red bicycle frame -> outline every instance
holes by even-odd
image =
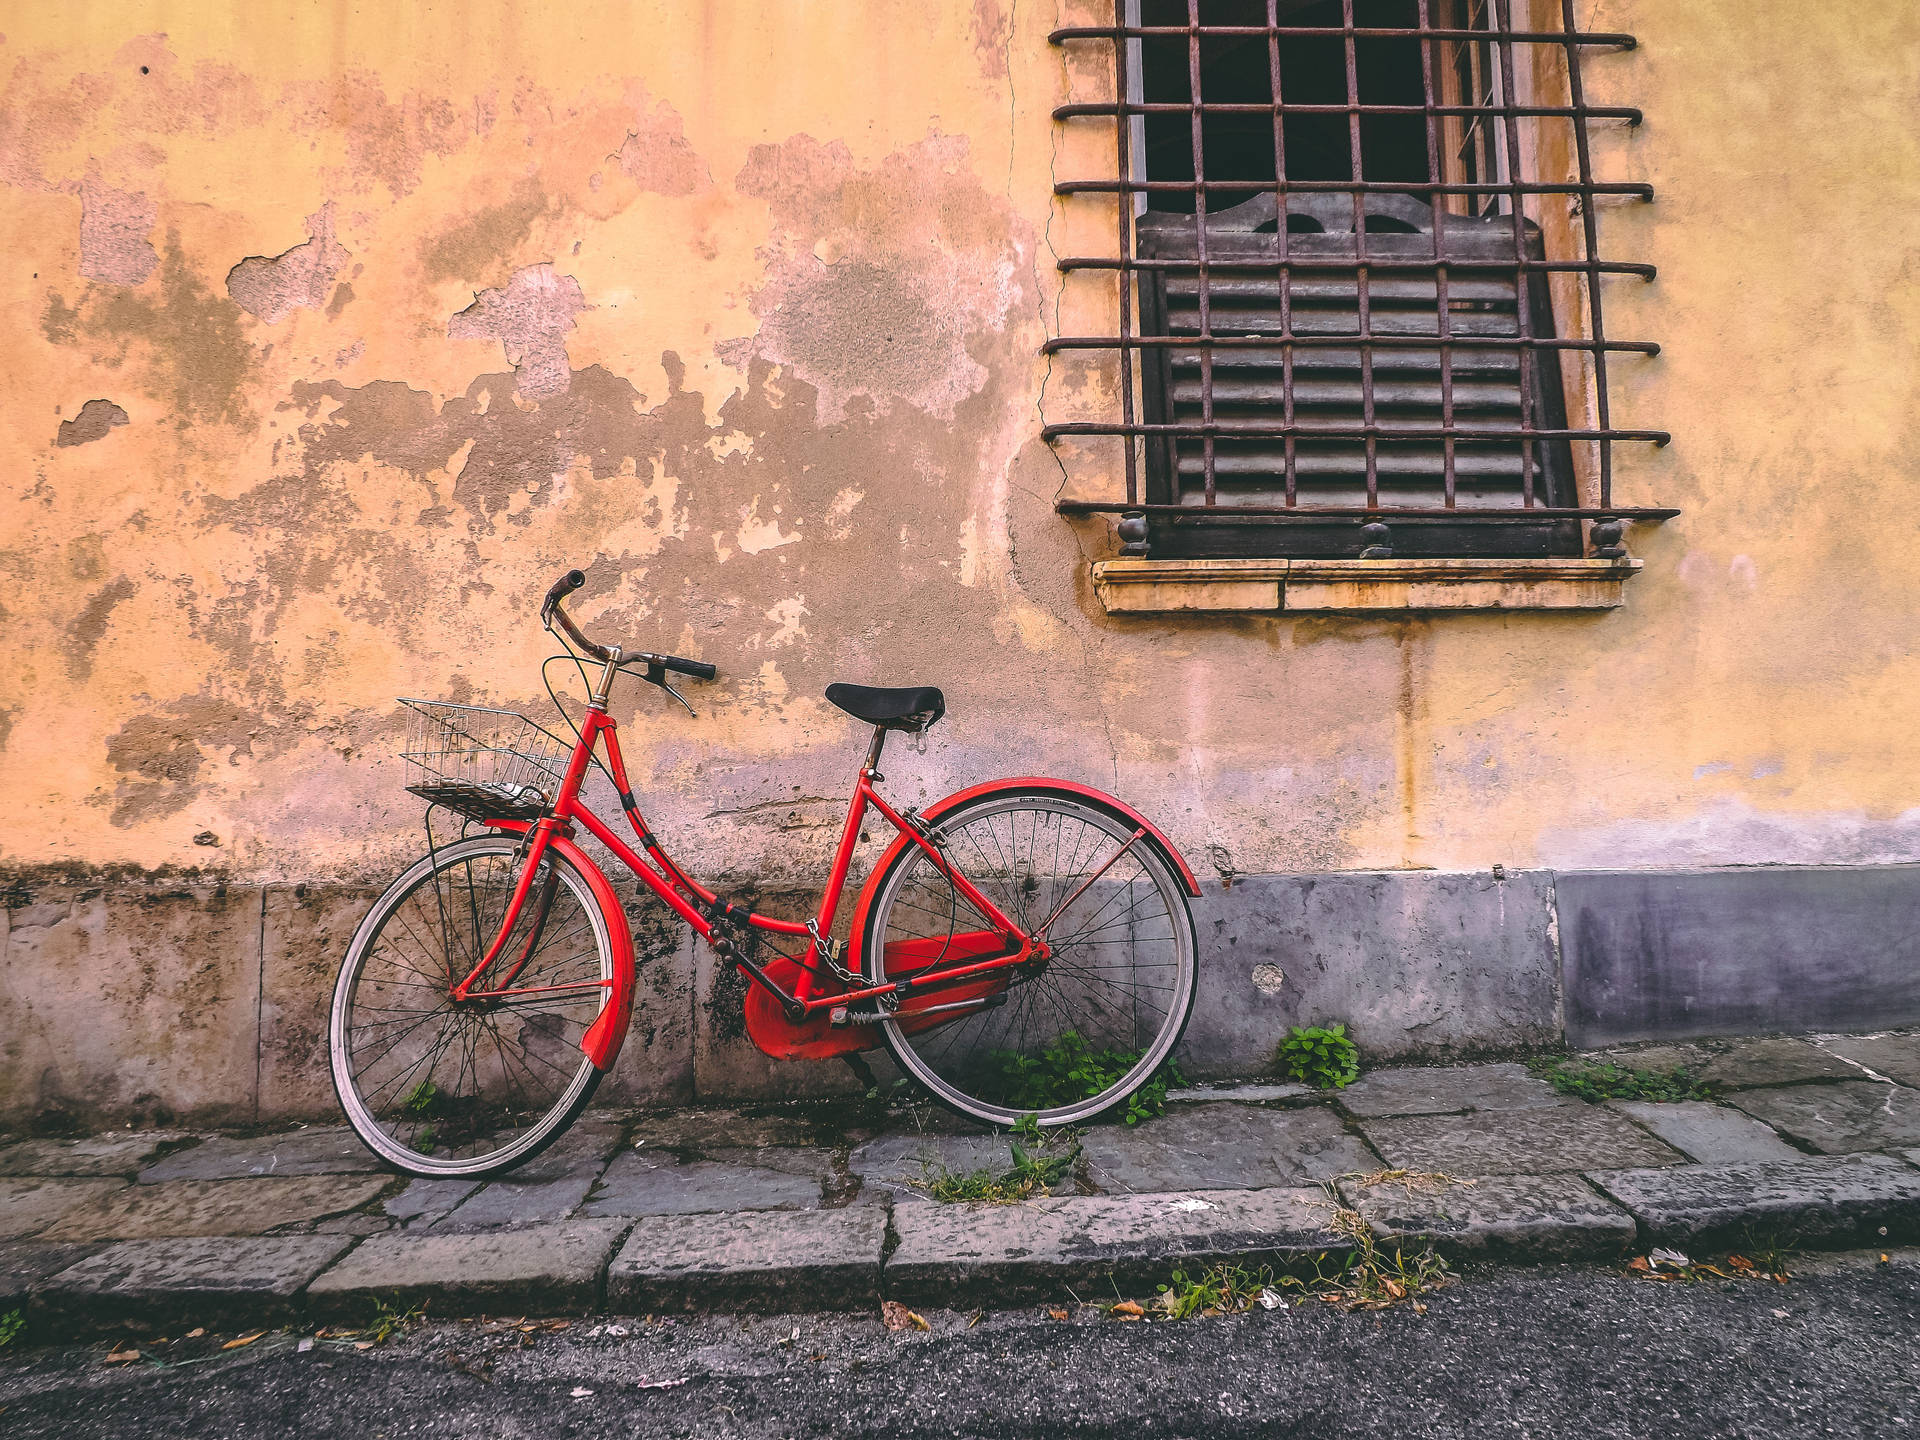
[[[611,665],[589,708],[550,813],[537,821],[489,819],[488,826],[527,835],[526,858],[500,928],[487,953],[451,989],[455,1001],[497,1001],[525,995],[610,987],[615,993],[581,1043],[596,1064],[609,1064],[624,1034],[632,984],[630,958],[624,979],[513,989],[513,983],[539,943],[543,915],[503,975],[489,986],[481,983],[506,952],[548,848],[557,848],[592,880],[603,910],[624,914],[604,878],[573,842],[576,823],[597,839],[699,934],[772,995],[790,1021],[798,1023],[822,1010],[868,1000],[890,1007],[912,990],[924,991],[1046,958],[1045,922],[1030,936],[947,859],[923,828],[893,808],[873,787],[886,731],[879,726],[861,769],[816,917],[801,924],[740,909],[686,875],[648,830],[631,792],[613,720],[606,710],[605,691],[617,665]],[[972,962],[857,988],[821,989],[820,972],[838,959],[838,948],[828,941],[868,807],[877,811],[920,851],[994,929],[969,936],[951,936],[943,951]],[[785,989],[721,933],[724,926],[738,924],[809,942],[792,992]],[[595,751],[604,741],[607,766],[629,823],[646,858],[581,801],[580,792]],[[1109,866],[1147,832],[1144,827],[1107,862]],[[998,952],[980,956],[981,943]]]

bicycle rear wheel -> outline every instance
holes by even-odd
[[[1183,885],[1159,848],[1124,818],[1093,802],[1054,791],[1034,790],[990,794],[944,815],[928,829],[950,864],[1029,934],[1044,927],[1051,958],[924,993],[930,1006],[950,994],[958,1008],[937,1019],[903,1015],[880,1022],[881,1033],[896,1062],[945,1105],[981,1120],[1004,1126],[1032,1113],[1044,1127],[1080,1123],[1122,1104],[1168,1060],[1185,1029],[1195,995],[1195,935]],[[868,979],[881,984],[888,973],[974,964],[988,950],[990,920],[965,899],[918,846],[907,846],[879,877],[863,943]]]
[[[370,1149],[401,1171],[431,1178],[498,1174],[532,1158],[558,1137],[592,1098],[601,1074],[580,1049],[580,1040],[607,1000],[614,973],[608,926],[583,876],[549,849],[488,983],[500,988],[508,966],[526,957],[510,987],[527,993],[492,1002],[454,1002],[450,990],[484,957],[499,932],[524,860],[518,837],[482,835],[436,850],[397,878],[356,931],[338,976],[330,1019],[330,1060],[336,1092],[350,1124]]]

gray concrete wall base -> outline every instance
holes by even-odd
[[[1920,1022],[1920,866],[1687,871],[1474,874],[1402,872],[1245,876],[1194,901],[1200,968],[1199,996],[1180,1056],[1194,1078],[1264,1075],[1288,1026],[1340,1021],[1372,1061],[1432,1059],[1677,1036],[1858,1029]],[[334,1115],[325,1051],[327,1009],[338,959],[377,891],[342,885],[203,886],[13,882],[0,936],[0,1122],[9,1126],[266,1122]],[[771,1063],[750,1045],[739,1020],[743,985],[659,907],[628,895],[641,970],[631,1039],[601,1093],[617,1104],[784,1098],[845,1093],[855,1084],[845,1066]],[[791,911],[793,896],[756,901]]]
[[[1342,1022],[1365,1054],[1381,1059],[1423,1059],[1550,1046],[1559,1040],[1558,991],[1550,923],[1553,883],[1543,871],[1509,875],[1418,872],[1240,876],[1228,890],[1209,884],[1194,905],[1201,965],[1195,1009],[1183,1047],[1183,1067],[1200,1078],[1264,1073],[1289,1027]]]

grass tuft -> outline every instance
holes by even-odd
[[[1712,1099],[1712,1086],[1694,1076],[1685,1065],[1662,1069],[1635,1069],[1608,1062],[1570,1060],[1559,1057],[1543,1057],[1528,1064],[1532,1073],[1547,1080],[1557,1092],[1594,1103],[1613,1099],[1670,1102]]]

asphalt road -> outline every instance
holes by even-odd
[[[928,1315],[932,1333],[888,1333],[874,1316],[612,1322],[590,1321],[533,1333],[475,1322],[425,1325],[367,1352],[323,1340],[301,1353],[296,1336],[275,1334],[228,1352],[211,1337],[163,1348],[181,1365],[106,1365],[104,1345],[0,1351],[0,1434],[8,1438],[350,1436],[373,1440],[407,1437],[806,1436],[1176,1437],[1527,1436],[1557,1439],[1908,1435],[1920,1418],[1920,1258],[1902,1251],[1889,1265],[1864,1255],[1813,1260],[1789,1283],[1662,1285],[1591,1267],[1485,1272],[1434,1296],[1426,1312],[1336,1313],[1321,1306],[1177,1323],[1116,1323],[1089,1306],[1062,1324],[1039,1310]]]

